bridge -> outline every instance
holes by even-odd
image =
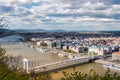
[[[90,60],[93,60],[97,58],[100,58],[100,56],[94,56],[92,57],[80,57],[66,60],[52,63],[40,66],[32,67],[33,68],[28,68],[28,64],[27,64],[24,63],[24,70],[25,68],[28,73],[32,71],[39,72],[50,71],[63,68],[66,67],[78,64],[88,63]],[[25,65],[27,65],[27,67],[25,67]]]

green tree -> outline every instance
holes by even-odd
[[[93,70],[90,71],[89,74],[82,73],[78,71],[76,71],[73,73],[71,73],[63,72],[64,76],[61,80],[120,80],[120,76],[117,75],[117,73],[112,74],[109,69],[108,69],[105,74],[106,75],[102,76],[99,75]]]
[[[29,74],[31,75],[31,79],[34,80],[53,80],[49,73],[45,72],[35,72],[33,71]]]
[[[6,62],[7,60],[7,56],[5,55],[6,51],[4,47],[3,49],[0,45],[0,80],[30,80],[30,75],[25,73],[25,74],[22,75],[17,72],[19,71],[13,70],[9,70],[9,69],[6,63],[8,62]]]

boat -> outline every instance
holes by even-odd
[[[120,71],[120,66],[119,66],[112,64],[103,64],[104,69],[105,68],[109,68],[111,70]]]

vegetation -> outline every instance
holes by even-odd
[[[84,52],[87,53],[88,53],[88,48],[84,48]]]
[[[32,45],[36,45],[36,42],[32,40],[29,40],[29,41]]]
[[[2,37],[13,34],[13,31],[11,30],[9,30],[9,28],[6,22],[6,19],[4,17],[0,16],[0,37]]]
[[[65,77],[60,80],[120,80],[120,76],[118,76],[116,72],[115,74],[110,73],[110,70],[108,69],[105,74],[106,75],[102,76],[99,75],[93,70],[90,71],[89,74],[82,73],[78,71],[76,71],[73,73],[71,73],[63,72],[64,76]]]
[[[6,55],[8,56],[6,56],[5,52],[6,54],[6,50],[0,46],[0,80],[52,80],[51,76],[47,73],[46,72],[44,73],[40,72],[38,73],[32,72],[29,74],[24,71],[21,71],[17,69],[20,67],[18,67],[20,64],[20,62],[22,58],[21,56],[17,56],[15,57]]]
[[[0,80],[29,80],[30,78],[29,74],[26,74],[22,75],[18,73],[15,69],[13,70],[9,69],[7,64],[8,58],[9,57],[5,56],[6,50],[5,49],[0,47]]]
[[[45,48],[49,46],[45,43],[41,43],[41,47],[42,46]]]
[[[29,74],[28,74],[24,72],[19,72],[16,68],[18,67],[16,66],[11,66],[15,68],[10,69],[12,68],[9,68],[8,63],[8,61],[13,64],[13,63],[17,64],[19,63],[15,62],[17,58],[18,60],[18,61],[22,58],[20,57],[16,57],[14,60],[13,57],[7,58],[10,56],[6,56],[6,50],[4,48],[0,47],[0,80],[53,80],[50,75],[46,72],[42,73],[44,72],[35,73],[34,71]],[[118,76],[116,72],[115,74],[110,73],[110,70],[107,71],[104,76],[101,76],[97,74],[94,70],[91,70],[89,73],[89,74],[82,73],[78,71],[76,71],[73,73],[71,73],[63,72],[64,76],[61,80],[120,80],[120,76]]]
[[[4,26],[3,22],[4,18],[5,17],[0,17],[0,28],[3,28]]]
[[[57,45],[57,43],[52,43],[52,47],[56,47]]]
[[[116,63],[120,63],[120,60],[116,59],[118,60],[114,60],[111,62]]]
[[[53,80],[50,75],[46,72],[42,73],[44,72],[35,73],[33,70],[30,74],[28,74],[24,72],[20,73],[17,69],[16,68],[15,70],[16,66],[14,66],[15,68],[10,69],[7,63],[7,61],[9,61],[8,57],[5,55],[6,51],[5,49],[0,47],[0,80]],[[82,73],[78,71],[76,71],[73,73],[71,73],[63,72],[64,76],[61,80],[120,80],[120,76],[117,75],[117,73],[113,74],[110,73],[110,70],[107,71],[104,76],[101,76],[97,74],[94,70],[91,70],[89,73],[89,74]],[[11,59],[14,57],[10,57],[10,64],[12,60],[15,64],[17,64],[14,59]],[[18,58],[17,56],[15,59],[17,58],[18,60],[22,59],[20,57]]]
[[[88,53],[86,52],[84,52],[84,56],[88,56]]]
[[[63,51],[71,53],[76,53],[74,51],[66,49],[63,49]]]
[[[41,72],[37,73],[33,71],[29,74],[31,75],[31,79],[34,80],[53,80],[49,73],[45,72]]]

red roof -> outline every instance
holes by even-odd
[[[112,54],[120,54],[120,52],[115,52]]]

